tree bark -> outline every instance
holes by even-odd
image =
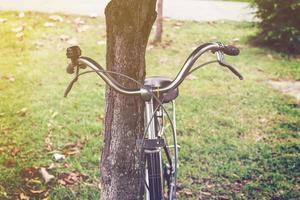
[[[153,43],[161,43],[162,39],[163,27],[163,0],[158,0],[157,3],[157,13],[156,28],[155,39],[154,37]]]
[[[140,167],[142,163],[139,160],[139,150],[137,146],[137,140],[142,138],[144,129],[144,103],[139,96],[127,96],[120,94],[108,87],[106,90],[106,109],[104,139],[104,143],[100,165],[101,181],[101,200],[138,200],[143,198],[144,182],[140,182],[141,178]],[[145,53],[148,40],[151,29],[156,17],[155,10],[156,0],[111,0],[105,9],[107,33],[107,52],[106,56],[107,62],[107,70],[118,72],[129,76],[143,83],[145,76]],[[135,88],[139,87],[137,84],[118,76],[114,76],[118,82],[127,88]]]

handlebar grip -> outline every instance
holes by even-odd
[[[67,58],[74,59],[76,59],[80,57],[81,55],[81,50],[79,46],[72,46],[68,48],[67,47],[66,54]]]
[[[81,50],[79,46],[72,46],[68,48],[67,47],[66,54],[67,58],[71,59],[71,61],[74,66],[78,64],[77,60],[81,55]]]
[[[230,56],[235,56],[239,55],[240,51],[239,48],[236,47],[231,45],[227,45],[223,47],[222,50],[223,53]]]

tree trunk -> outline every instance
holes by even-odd
[[[158,0],[157,3],[157,13],[156,28],[155,39],[154,37],[153,43],[160,43],[162,41],[163,25],[163,0]]]
[[[100,168],[101,174],[101,200],[137,200],[143,198],[144,183],[141,179],[139,155],[140,150],[137,147],[137,139],[142,139],[144,128],[144,103],[139,96],[126,96],[118,93],[111,88],[107,88],[106,93],[106,109],[104,139],[104,146],[102,152],[101,164]],[[145,76],[145,53],[148,40],[151,29],[156,17],[155,6],[157,0],[111,0],[105,9],[107,33],[107,52],[106,57],[108,70],[125,74],[143,83]],[[127,88],[135,88],[139,87],[137,84],[118,76],[114,76],[121,84]]]

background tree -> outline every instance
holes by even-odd
[[[292,54],[300,54],[300,0],[254,0],[254,4],[257,8],[256,16],[261,19],[258,24],[260,31],[253,41],[258,44],[270,47],[278,51],[287,53]]]
[[[160,43],[162,41],[163,25],[163,0],[157,0],[157,11],[156,28],[155,36],[153,42],[154,43]]]
[[[101,199],[104,200],[129,200],[142,199],[144,183],[140,181],[141,176],[140,171],[139,151],[136,145],[136,141],[142,137],[144,129],[144,103],[139,96],[127,96],[117,93],[112,88],[107,88],[106,93],[106,109],[104,139],[104,146],[102,152],[101,167],[100,165],[101,175]],[[106,56],[107,64],[107,69],[125,74],[143,83],[145,76],[145,53],[148,40],[151,29],[156,17],[155,6],[156,8],[156,0],[111,0],[105,9],[107,33],[107,52]],[[115,77],[123,85],[128,88],[134,88],[139,87],[131,81]]]

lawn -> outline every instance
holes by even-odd
[[[268,50],[249,46],[246,41],[257,32],[256,28],[250,23],[224,21],[216,22],[186,22],[169,20],[165,22],[164,42],[158,46],[149,46],[147,52],[147,74],[174,77],[191,51],[201,43],[216,40],[240,46],[242,52],[240,56],[227,59],[238,67],[245,77],[245,81],[240,81],[234,77],[225,69],[217,65],[213,65],[200,70],[180,87],[180,95],[177,101],[178,137],[180,146],[179,199],[300,199],[300,105],[295,99],[272,89],[268,83],[269,79],[300,79],[299,59],[289,58]],[[84,76],[75,86],[67,99],[63,97],[64,90],[72,77],[64,72],[68,62],[65,55],[65,48],[77,43],[81,46],[84,55],[94,58],[105,65],[105,19],[99,18],[60,15],[62,19],[45,14],[26,12],[24,17],[17,12],[1,12],[1,17],[0,32],[0,199],[15,199],[28,196],[37,199],[99,199],[98,181],[99,173],[98,166],[102,141],[102,125],[104,105],[105,84],[93,75]],[[44,166],[57,178],[46,185],[39,176],[37,170]],[[64,153],[66,158],[58,162],[53,161],[54,153]],[[212,55],[206,55],[198,63],[212,59]]]

